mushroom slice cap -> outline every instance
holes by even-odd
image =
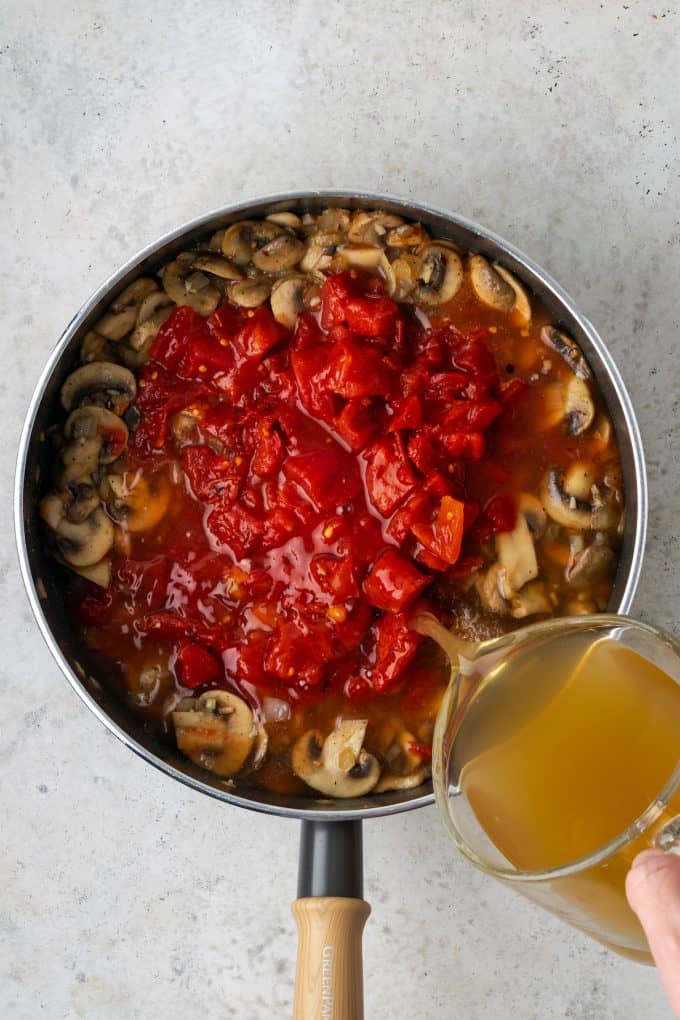
[[[293,771],[312,788],[328,797],[345,798],[365,795],[375,787],[380,775],[380,767],[376,758],[363,749],[363,740],[367,724],[367,720],[344,720],[324,741],[317,731],[311,730],[304,734],[293,746],[291,757]]]
[[[85,567],[71,567],[77,574],[83,577],[92,583],[104,588],[110,587],[112,576],[112,561],[106,557],[98,563]]]
[[[252,260],[253,253],[285,232],[283,227],[276,223],[267,220],[257,221],[246,220],[235,223],[225,229],[222,241],[222,251],[224,255],[238,266],[245,266]]]
[[[242,269],[225,257],[211,252],[197,255],[194,259],[193,268],[209,273],[222,279],[232,280],[243,279],[243,273]]]
[[[554,326],[547,325],[542,328],[540,335],[541,341],[557,353],[569,366],[577,377],[583,380],[588,380],[592,378],[592,373],[581,350],[573,340]]]
[[[302,229],[302,222],[299,216],[289,211],[282,211],[269,214],[266,218],[268,221],[287,228],[294,230]]]
[[[553,608],[543,583],[539,581],[532,581],[524,586],[521,592],[513,596],[511,603],[511,616],[516,619],[521,619],[538,614],[551,613]]]
[[[338,246],[332,265],[340,271],[346,267],[350,267],[368,270],[376,269],[381,263],[384,256],[384,249],[378,245],[355,243],[351,243]]]
[[[514,293],[514,300],[511,310],[512,315],[518,320],[520,324],[526,326],[531,322],[532,314],[530,301],[526,291],[513,274],[508,271],[505,267],[495,262],[494,269],[497,274],[506,284],[510,286]]]
[[[102,440],[98,435],[71,440],[61,451],[61,458],[63,465],[63,469],[58,478],[60,486],[69,486],[91,476],[97,470],[102,446]]]
[[[468,265],[471,285],[476,297],[484,304],[491,308],[501,311],[509,311],[515,303],[515,293],[512,287],[482,255],[474,255],[470,257]]]
[[[194,763],[222,777],[229,777],[240,771],[250,755],[256,740],[258,729],[251,710],[245,701],[234,694],[224,690],[211,690],[196,699],[181,703],[181,708],[172,713],[177,746]]]
[[[371,211],[357,210],[352,216],[347,233],[348,241],[353,242],[384,245],[386,243],[388,231],[400,226],[404,223],[403,218],[397,215],[380,210]]]
[[[100,496],[91,479],[80,483],[73,486],[73,498],[68,507],[66,515],[71,522],[78,523],[83,522],[100,504]]]
[[[430,241],[429,235],[421,223],[404,223],[389,230],[386,239],[388,247],[401,248],[416,248],[422,246]]]
[[[416,285],[412,292],[413,299],[416,303],[428,306],[436,306],[450,301],[458,291],[463,281],[463,265],[458,251],[454,245],[443,242],[433,242],[422,246],[417,253],[421,260],[421,266]]]
[[[531,532],[534,538],[541,538],[545,531],[547,522],[546,513],[539,499],[531,494],[527,493],[522,493],[519,498],[518,503],[518,512],[524,516]]]
[[[606,542],[603,535],[601,540],[596,539],[593,543],[579,550],[574,551],[565,570],[565,576],[570,585],[577,587],[582,585],[586,586],[599,579],[611,570],[615,562],[615,555],[613,550]]]
[[[305,245],[291,233],[287,232],[281,234],[257,250],[252,257],[252,262],[254,266],[264,272],[276,273],[292,269],[299,263],[305,253]]]
[[[133,534],[149,531],[156,526],[165,515],[169,507],[171,492],[166,476],[160,473],[150,474],[137,471],[121,475],[113,474],[106,477],[106,484],[112,495],[107,501],[111,515],[120,525]]]
[[[134,326],[136,321],[138,309],[143,299],[158,288],[153,280],[146,278],[140,278],[124,289],[111,305],[108,311],[95,325],[95,331],[110,341],[120,341]]]
[[[69,493],[65,491],[63,492],[52,492],[46,495],[41,501],[39,507],[39,514],[44,521],[54,532],[65,517],[71,499]]]
[[[125,411],[136,394],[136,382],[133,373],[123,366],[109,362],[97,361],[82,366],[69,375],[62,386],[60,397],[62,405],[67,411],[71,411],[78,405],[85,402],[102,406],[119,415]]]
[[[420,768],[406,775],[398,775],[387,772],[382,775],[373,789],[373,793],[377,794],[381,793],[415,788],[423,784],[430,776],[431,772],[429,767],[422,765]]]
[[[299,314],[304,306],[304,296],[308,283],[307,277],[297,274],[275,281],[271,291],[271,308],[275,319],[290,330],[294,329]]]
[[[207,316],[213,313],[220,302],[222,296],[220,290],[203,274],[194,268],[195,253],[183,253],[163,268],[162,275],[162,281],[164,290],[174,303],[180,306],[187,305],[202,316]]]
[[[241,307],[254,308],[263,304],[269,296],[272,288],[271,281],[265,278],[251,278],[229,284],[227,290],[230,300]]]
[[[547,472],[542,481],[540,491],[541,502],[548,515],[558,524],[577,531],[587,530],[593,527],[593,505],[568,494],[564,488],[562,472],[556,468],[552,468]]]
[[[80,350],[80,360],[84,364],[96,361],[110,361],[117,356],[118,351],[115,344],[113,344],[104,337],[94,330],[88,331],[83,339]]]
[[[113,544],[115,533],[113,524],[100,505],[90,516],[80,523],[74,523],[66,519],[62,520],[56,529],[56,541],[58,549],[66,562],[70,565],[78,567],[88,567],[97,563],[105,557]]]
[[[71,412],[64,426],[64,435],[69,439],[81,440],[98,438],[100,442],[98,458],[101,463],[112,463],[124,452],[128,439],[128,429],[123,419],[105,408],[94,405],[84,405]]]
[[[143,321],[137,324],[128,339],[129,346],[136,354],[143,355],[147,354],[161,327],[169,317],[175,305],[167,303]]]
[[[507,599],[512,598],[525,584],[538,576],[538,567],[533,538],[524,513],[519,513],[514,529],[510,532],[501,532],[496,535],[495,544],[498,561],[502,569],[501,582],[501,594]]]
[[[595,408],[588,384],[577,376],[573,376],[565,388],[565,417],[567,434],[571,436],[580,436],[591,426],[595,416]]]
[[[495,563],[483,574],[476,576],[475,584],[482,606],[486,611],[495,615],[506,615],[509,609],[509,604],[502,592],[503,584],[503,571],[499,563]]]

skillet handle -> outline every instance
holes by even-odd
[[[311,822],[303,821],[299,871],[298,898],[292,906],[299,937],[294,1010],[294,1020],[313,1020],[331,1017],[335,1020],[364,1020],[363,991],[362,936],[365,923],[370,913],[370,906],[362,898],[363,885],[361,821]]]
[[[299,937],[293,1020],[312,1020],[316,1018],[331,1017],[335,1020],[364,1020],[363,998],[362,935],[365,923],[370,913],[370,905],[363,900],[337,897],[299,898],[292,906]]]

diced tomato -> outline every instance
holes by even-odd
[[[310,413],[329,423],[333,420],[334,409],[332,396],[329,390],[328,381],[331,370],[329,359],[329,345],[320,344],[317,348],[304,346],[300,349],[294,348],[291,353],[291,363],[300,400],[304,408]]]
[[[283,464],[283,472],[287,479],[299,485],[317,510],[323,510],[351,500],[359,491],[360,481],[355,467],[349,456],[335,443],[321,450],[308,452],[294,457],[288,457]]]
[[[393,687],[399,680],[405,669],[415,654],[423,638],[408,627],[408,616],[404,613],[381,617],[377,622],[375,629],[375,663],[372,668],[372,684],[375,691],[383,693]]]
[[[372,344],[355,340],[349,340],[345,342],[333,344],[330,352],[330,371],[328,377],[328,386],[334,393],[347,398],[367,397],[376,395],[387,397],[393,388],[395,373],[388,365],[382,351]]]
[[[206,446],[187,446],[182,449],[181,459],[184,471],[196,499],[211,502],[217,500],[224,502],[233,502],[238,496],[241,481],[247,470],[247,462],[240,458],[242,464],[238,465],[235,458],[217,454]]]
[[[323,679],[325,664],[332,656],[331,642],[329,633],[321,627],[315,627],[313,634],[305,633],[292,622],[284,621],[277,627],[267,644],[264,660],[264,669],[291,686],[316,686]]]
[[[78,613],[82,621],[88,625],[100,625],[110,618],[114,606],[115,594],[111,589],[92,584],[81,601],[78,609]]]
[[[432,570],[439,572],[448,571],[450,565],[433,553],[420,543],[417,543],[412,557],[420,564]]]
[[[410,529],[419,541],[436,556],[450,565],[455,564],[460,554],[463,533],[464,511],[464,503],[450,496],[446,496],[442,498],[437,516],[431,523],[423,522],[415,522]]]
[[[501,403],[491,400],[484,401],[458,400],[450,404],[442,420],[442,428],[444,432],[454,431],[478,431],[482,432],[489,427],[502,411]]]
[[[370,398],[350,398],[336,418],[334,426],[335,430],[354,452],[358,452],[366,445],[375,434],[377,429],[376,414],[373,408]]]
[[[460,578],[468,577],[482,569],[484,565],[484,561],[482,557],[474,555],[460,556],[456,564],[447,569],[447,576],[454,580]]]
[[[202,646],[191,642],[186,642],[181,645],[176,658],[176,668],[183,685],[193,689],[200,686],[213,683],[219,679],[222,673],[220,666],[212,653]]]
[[[422,474],[426,476],[433,472],[438,470],[442,458],[438,448],[435,443],[431,429],[424,429],[417,432],[409,438],[407,446],[409,459]]]
[[[216,311],[205,320],[209,332],[217,340],[226,340],[229,344],[242,325],[247,313],[244,309],[235,306],[226,300]]]
[[[322,288],[322,325],[327,330],[339,325],[344,325],[357,334],[373,337],[388,336],[392,334],[399,312],[396,302],[380,293],[370,292],[361,294],[361,287],[347,272],[328,277]]]
[[[385,517],[389,516],[396,508],[414,489],[418,481],[410,466],[402,445],[397,436],[376,441],[364,450],[363,457],[366,463],[366,488],[372,505]]]
[[[263,305],[249,313],[244,324],[234,337],[233,342],[234,347],[244,359],[249,360],[259,361],[288,334],[286,328],[277,321],[267,306]]]
[[[139,631],[155,637],[174,641],[195,639],[204,644],[219,647],[220,637],[218,629],[171,611],[159,611],[143,616],[139,623]]]
[[[423,407],[420,399],[417,395],[413,394],[412,395],[394,400],[392,405],[393,411],[393,415],[389,421],[388,426],[388,430],[394,432],[404,429],[411,429],[420,428],[423,423]]]
[[[521,398],[526,395],[529,390],[529,384],[520,379],[516,378],[510,381],[506,384],[500,387],[499,399],[504,409],[512,407]]]
[[[193,347],[196,342],[209,336],[205,321],[190,306],[181,306],[173,310],[168,318],[160,328],[156,337],[150,349],[150,358],[172,372],[177,370],[184,355]]]
[[[264,420],[258,423],[255,452],[251,465],[251,470],[257,475],[264,477],[274,474],[280,468],[285,456],[285,452],[281,436],[271,421]]]
[[[432,746],[415,740],[412,740],[407,743],[406,747],[407,751],[414,755],[416,755],[427,761],[432,761]]]
[[[346,557],[342,558],[332,555],[318,554],[311,560],[310,571],[317,585],[325,592],[342,601],[360,596],[360,592],[356,576],[357,571],[355,565]]]
[[[404,556],[391,548],[382,552],[371,568],[363,584],[363,590],[370,603],[377,608],[394,614],[407,608],[430,583],[431,578],[423,574]]]
[[[167,586],[170,579],[170,565],[166,556],[157,556],[147,560],[125,559],[119,563],[116,570],[115,577],[118,587],[135,595],[136,600],[151,610],[160,608],[165,604]]]
[[[485,443],[484,436],[478,432],[448,432],[440,434],[440,441],[449,456],[475,462],[481,460],[485,451]]]
[[[483,511],[486,518],[489,521],[494,532],[508,532],[514,529],[517,517],[517,508],[515,499],[507,495],[497,495],[487,502]]]
[[[221,502],[210,512],[205,525],[211,536],[221,544],[227,546],[236,560],[241,560],[252,552],[258,545],[263,532],[263,521],[239,500],[231,505]]]

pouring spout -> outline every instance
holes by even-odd
[[[363,895],[363,853],[362,824],[360,820],[334,821],[302,820],[298,881],[298,897],[340,897],[361,899]]]

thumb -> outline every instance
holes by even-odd
[[[668,852],[648,850],[637,856],[626,880],[626,895],[632,908],[638,916],[645,932],[667,994],[676,1015],[680,1018],[680,857]]]

